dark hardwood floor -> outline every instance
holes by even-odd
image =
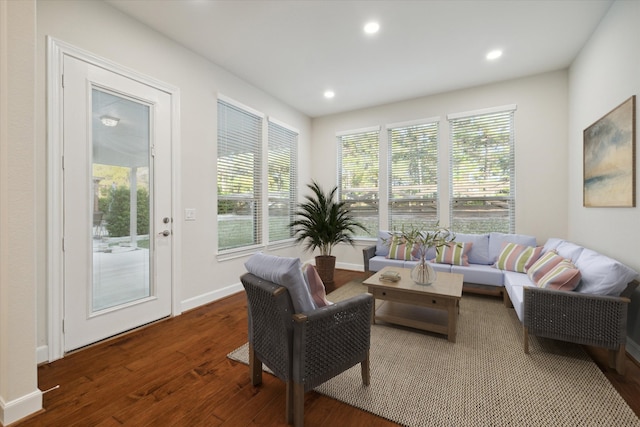
[[[257,389],[250,385],[247,366],[227,359],[226,354],[247,341],[246,300],[241,293],[68,355],[63,359],[38,367],[39,387],[44,391],[60,386],[44,394],[44,411],[14,425],[23,427],[32,426],[116,426],[121,424],[136,426],[245,426],[254,425],[285,426],[285,385],[271,375],[263,375],[263,385]],[[305,398],[305,425],[312,426],[395,426],[396,424],[311,391]],[[614,386],[640,417],[640,367],[627,359],[627,374],[623,377],[606,367],[607,353],[597,349],[586,349]],[[365,277],[365,273],[337,270],[334,287],[338,287],[353,279]]]

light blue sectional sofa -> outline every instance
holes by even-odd
[[[580,272],[580,280],[574,291],[548,289],[539,287],[524,273],[497,269],[493,266],[501,252],[504,242],[536,247],[536,237],[525,235],[497,233],[481,234],[456,234],[456,242],[473,242],[468,255],[469,266],[456,266],[432,263],[434,270],[464,274],[464,292],[489,293],[502,296],[506,305],[514,309],[524,328],[524,350],[528,353],[528,334],[582,344],[607,348],[610,352],[609,365],[620,373],[624,372],[628,304],[632,293],[639,284],[637,272],[616,260],[571,242],[555,238],[549,238],[542,248],[540,257],[549,251],[554,251],[563,258],[569,260]],[[365,271],[377,271],[387,266],[402,268],[412,268],[418,262],[391,259],[387,258],[389,250],[384,240],[390,237],[388,232],[380,231],[376,245],[363,249]],[[433,249],[428,259],[436,258]]]

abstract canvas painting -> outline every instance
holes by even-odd
[[[635,207],[635,196],[636,192],[635,183],[635,131],[636,125],[635,94],[606,115],[584,130],[584,186],[583,199],[585,207]]]

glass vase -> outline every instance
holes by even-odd
[[[436,272],[432,267],[429,262],[423,259],[411,270],[411,278],[417,283],[422,285],[426,285],[430,284],[434,282],[436,278]]]

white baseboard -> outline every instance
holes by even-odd
[[[237,283],[224,288],[213,291],[182,301],[182,312],[196,308],[205,304],[207,304],[230,295],[243,291],[244,288],[240,282]]]
[[[364,272],[364,266],[360,264],[341,263],[337,262],[336,264],[336,268],[347,270]]]
[[[36,352],[36,360],[37,364],[41,364],[49,361],[49,349],[48,345],[45,345],[37,347]]]
[[[636,362],[640,362],[640,345],[632,340],[628,337],[627,338],[627,343],[626,348],[627,352]]]
[[[22,419],[39,411],[43,408],[42,403],[42,393],[38,388],[35,391],[16,399],[6,402],[0,395],[0,424],[6,426]]]

